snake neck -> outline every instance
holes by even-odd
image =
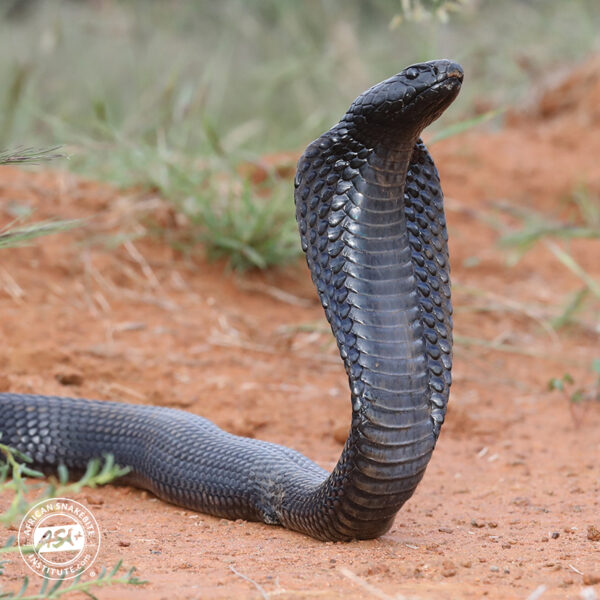
[[[327,526],[330,539],[371,538],[388,530],[397,511],[414,491],[431,456],[439,430],[432,415],[430,358],[427,352],[426,326],[422,318],[424,297],[417,271],[421,252],[414,251],[416,228],[410,225],[415,218],[414,199],[407,191],[407,181],[421,199],[440,189],[435,166],[428,174],[419,171],[423,145],[410,138],[399,143],[390,136],[382,136],[372,148],[353,138],[343,122],[309,146],[299,162],[295,196],[301,237],[311,273],[350,380],[352,418],[349,436],[340,459],[332,474],[305,498],[306,508],[320,504],[325,514],[320,531]],[[290,494],[280,507],[280,519],[291,528],[304,521],[296,495]]]

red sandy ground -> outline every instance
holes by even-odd
[[[388,534],[375,541],[330,544],[262,524],[221,520],[166,504],[141,490],[111,486],[79,495],[94,511],[103,533],[98,565],[112,566],[120,557],[150,583],[140,588],[123,587],[99,591],[100,598],[336,598],[359,597],[436,599],[527,598],[535,589],[543,600],[579,597],[584,584],[600,592],[600,541],[594,541],[592,526],[600,529],[600,402],[571,406],[566,396],[547,390],[548,379],[570,372],[580,385],[592,384],[591,360],[600,356],[597,303],[578,315],[580,323],[556,332],[542,326],[545,318],[560,312],[569,295],[583,285],[541,242],[515,266],[508,266],[506,252],[497,248],[498,224],[517,224],[498,205],[535,209],[550,218],[573,214],[564,198],[582,183],[597,200],[600,196],[600,62],[595,60],[547,95],[528,112],[511,115],[505,128],[497,133],[471,133],[437,144],[432,149],[445,187],[451,245],[457,337],[451,404],[439,444],[424,479]],[[208,417],[229,431],[292,446],[329,469],[335,464],[349,423],[347,381],[302,260],[289,268],[239,277],[196,256],[187,258],[149,236],[111,249],[113,235],[144,233],[148,213],[161,221],[173,217],[160,199],[127,194],[59,172],[28,173],[6,168],[0,172],[0,198],[5,209],[11,201],[36,208],[36,217],[93,217],[84,230],[47,238],[32,247],[3,251],[0,267],[0,391],[70,395],[174,406]],[[568,250],[588,274],[600,280],[600,241],[582,240],[568,244]],[[17,557],[7,566],[3,588],[16,590],[27,569]],[[497,349],[465,342],[464,337],[487,341]],[[284,290],[291,298],[276,299],[275,291]],[[10,497],[0,497],[0,510],[7,507]]]

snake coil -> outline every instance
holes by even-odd
[[[51,473],[61,463],[74,472],[83,470],[89,459],[111,453],[118,464],[132,467],[127,482],[147,489],[166,501],[221,517],[257,520],[284,526],[322,540],[368,539],[384,534],[423,476],[444,419],[451,380],[452,327],[447,239],[441,188],[435,165],[419,137],[422,129],[439,117],[459,93],[463,70],[454,62],[442,60],[414,65],[358,96],[339,123],[308,146],[300,159],[295,180],[295,204],[302,245],[313,280],[339,348],[350,383],[352,407],[351,429],[340,459],[331,474],[296,451],[278,445],[228,434],[204,418],[169,408],[36,395],[0,394],[0,430],[2,441],[32,456],[35,466]]]

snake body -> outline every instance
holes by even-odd
[[[423,476],[444,419],[451,380],[452,327],[447,239],[441,188],[435,165],[419,137],[422,129],[438,117],[457,96],[462,80],[462,69],[455,63],[444,60],[414,65],[358,96],[339,123],[308,146],[300,159],[295,180],[295,204],[302,245],[313,280],[339,348],[350,383],[352,410],[351,429],[339,461],[331,474],[301,454],[287,447],[228,434],[204,418],[170,408],[36,395],[0,394],[0,430],[2,441],[32,456],[36,467],[52,473],[61,463],[75,473],[83,470],[90,459],[111,453],[118,464],[132,467],[126,482],[148,489],[158,497],[181,506],[222,517],[276,523],[322,540],[368,539],[384,534]]]

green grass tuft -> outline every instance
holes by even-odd
[[[517,103],[530,95],[532,79],[584,57],[594,45],[600,25],[600,5],[594,0],[572,3],[550,0],[535,6],[515,0],[505,2],[450,0],[335,0],[309,3],[290,0],[264,0],[258,4],[232,0],[209,3],[141,1],[95,3],[56,1],[27,3],[36,10],[6,9],[0,16],[0,80],[0,145],[34,139],[41,144],[65,144],[70,156],[68,169],[123,186],[155,187],[179,208],[195,204],[189,240],[203,240],[212,256],[230,255],[235,267],[276,265],[297,253],[290,238],[293,228],[285,215],[293,213],[291,192],[276,180],[268,193],[235,177],[230,191],[219,191],[221,173],[266,154],[285,150],[298,151],[336,122],[360,92],[411,63],[448,56],[464,64],[466,82],[453,110],[432,128],[434,140],[490,119],[499,107]],[[549,32],[567,27],[577,35],[553,37],[552,44],[539,44]],[[200,179],[202,185],[184,194],[180,188]]]
[[[32,499],[32,492],[39,490],[39,485],[30,483],[29,478],[37,479],[43,477],[43,474],[31,468],[32,459],[21,452],[0,442],[0,494],[12,493],[13,497],[9,508],[0,514],[0,524],[9,527],[24,515],[40,501],[55,497],[68,497],[79,492],[84,488],[91,488],[108,483],[130,471],[128,468],[118,467],[110,455],[105,456],[103,460],[91,460],[82,478],[69,484],[67,468],[59,469],[58,479],[52,477],[44,490]],[[49,579],[43,579],[39,591],[26,595],[30,583],[28,577],[24,577],[19,590],[6,592],[0,586],[0,598],[7,599],[33,600],[54,599],[79,592],[95,599],[91,591],[97,588],[118,585],[139,585],[145,583],[134,575],[135,567],[118,576],[122,564],[121,560],[109,571],[103,567],[97,577],[84,582],[80,581],[81,573],[67,583],[62,578],[51,583]],[[10,556],[19,552],[14,535],[9,537],[0,548],[0,556]],[[0,575],[4,575],[10,560],[0,560]],[[22,552],[34,551],[32,547],[23,547]]]

